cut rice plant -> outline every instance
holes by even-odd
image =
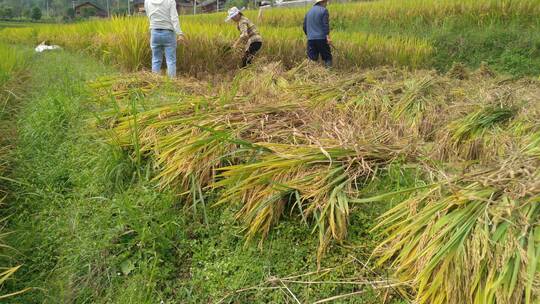
[[[98,99],[102,102],[109,102],[111,99],[120,100],[131,97],[135,95],[142,96],[146,96],[157,88],[166,80],[156,74],[146,73],[137,73],[139,74],[125,75],[120,75],[101,77],[88,83],[89,87]]]
[[[388,239],[376,253],[382,264],[392,263],[404,285],[415,287],[399,291],[424,303],[452,303],[454,298],[466,304],[471,299],[481,303],[495,297],[499,303],[506,297],[501,290],[510,290],[513,297],[527,286],[522,278],[523,268],[514,268],[516,255],[508,257],[504,248],[495,244],[475,245],[478,239],[487,235],[515,251],[525,247],[515,245],[511,239],[520,239],[514,224],[508,224],[505,238],[491,231],[506,223],[521,223],[528,206],[533,206],[538,177],[532,164],[538,147],[536,98],[539,85],[529,82],[500,84],[496,78],[479,76],[468,80],[452,80],[429,71],[410,71],[392,68],[375,69],[353,73],[329,72],[305,62],[290,71],[275,63],[246,69],[223,81],[214,79],[199,81],[183,77],[173,81],[137,74],[98,81],[92,85],[98,96],[112,101],[114,109],[101,112],[103,120],[97,125],[109,140],[121,147],[136,163],[145,160],[156,169],[152,174],[158,186],[168,188],[191,200],[190,210],[206,212],[209,196],[218,198],[217,205],[232,208],[244,228],[247,240],[263,240],[287,212],[300,223],[311,226],[319,239],[317,254],[319,264],[333,243],[346,244],[353,204],[375,202],[362,196],[371,192],[370,181],[383,175],[394,161],[426,171],[422,177],[437,176],[430,167],[434,162],[443,168],[441,176],[452,176],[461,170],[478,172],[448,183],[443,178],[435,184],[399,192],[408,200],[386,214],[380,227],[386,229]],[[450,149],[454,134],[463,147],[475,140],[483,140],[483,162],[463,162],[463,155],[448,155],[451,165],[440,164],[433,150]],[[479,267],[461,257],[481,248],[489,257]],[[494,287],[516,271],[519,282]],[[393,194],[390,190],[378,196],[378,202]],[[494,271],[498,262],[510,270]],[[492,106],[502,101],[513,106]],[[472,269],[452,272],[448,269]],[[495,170],[496,165],[506,169]]]
[[[361,88],[359,85],[366,80],[366,76],[362,74],[352,75],[352,78],[335,79],[325,86],[322,86],[318,83],[302,83],[289,86],[287,89],[294,93],[299,94],[307,98],[315,105],[326,102],[338,102],[346,100],[352,96],[356,96]]]
[[[456,121],[452,122],[448,125],[442,140],[444,144],[439,147],[443,159],[447,159],[452,155],[460,157],[466,160],[475,160],[484,156],[483,152],[486,146],[498,146],[502,148],[497,141],[497,137],[502,133],[504,125],[512,119],[517,113],[517,108],[512,106],[492,106],[488,105],[477,110]]]
[[[361,187],[364,183],[375,175],[377,171],[389,163],[399,155],[400,148],[382,145],[375,140],[368,140],[358,144],[355,150],[351,148],[290,145],[267,143],[256,143],[265,148],[264,154],[255,157],[253,161],[221,168],[213,188],[223,188],[223,193],[217,204],[240,204],[241,208],[236,217],[245,222],[248,240],[260,234],[263,240],[271,228],[280,218],[287,207],[292,211],[297,209],[305,223],[308,218],[315,219],[314,227],[319,232],[319,246],[318,253],[319,261],[332,240],[342,241],[346,238],[349,213],[349,200],[357,194],[357,187]]]
[[[390,263],[399,279],[411,283],[414,288],[409,297],[418,303],[537,303],[540,299],[540,291],[537,287],[540,279],[540,185],[540,174],[537,161],[527,158],[507,163],[496,169],[478,172],[451,182],[443,182],[418,193],[395,207],[382,216],[380,227],[386,239],[376,250],[380,264]]]
[[[461,120],[448,127],[453,130],[452,139],[456,145],[457,145],[466,140],[477,136],[481,136],[487,129],[508,121],[513,117],[516,112],[516,108],[506,107],[487,107],[468,115]]]
[[[203,99],[186,99],[179,103],[163,105],[144,111],[128,114],[112,122],[112,127],[109,132],[113,141],[120,145],[133,147],[135,154],[146,154],[154,156],[156,166],[161,169],[156,178],[162,186],[174,184],[182,185],[184,189],[188,188],[193,177],[202,185],[206,185],[210,182],[215,167],[221,164],[223,158],[228,156],[240,147],[247,148],[251,147],[250,142],[243,139],[257,136],[255,130],[260,128],[261,120],[268,116],[279,116],[298,107],[298,105],[290,104],[249,106],[238,109],[233,105],[221,107],[217,98]]]
[[[406,82],[404,92],[402,96],[394,106],[392,113],[393,118],[397,120],[404,118],[407,123],[405,132],[417,132],[422,134],[426,134],[432,131],[429,125],[430,119],[424,119],[424,114],[427,108],[434,105],[437,101],[428,92],[434,82],[434,78],[429,75],[420,79],[414,79]]]
[[[535,158],[540,159],[540,130],[539,132],[533,133],[528,136],[525,141],[525,145],[523,149],[524,153],[529,156]]]

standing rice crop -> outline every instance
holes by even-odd
[[[406,26],[419,23],[425,26],[444,23],[449,21],[458,22],[465,24],[482,26],[493,23],[507,23],[516,22],[524,24],[538,24],[538,18],[540,11],[538,0],[467,0],[463,1],[449,0],[405,0],[401,1],[384,0],[380,1],[362,1],[354,3],[340,4],[330,4],[329,8],[331,15],[332,26],[340,30],[347,30],[353,28],[358,24],[366,23],[375,26],[381,25]],[[259,23],[276,27],[301,27],[304,15],[310,6],[299,8],[277,8],[263,11]],[[190,16],[187,20],[203,23],[222,23],[223,17],[219,14],[213,14],[209,16]],[[247,11],[247,16],[252,20],[258,20],[256,11]]]
[[[0,88],[2,88],[4,84],[24,68],[27,62],[27,53],[1,43],[0,44],[0,58],[3,58],[0,61]]]
[[[67,25],[43,25],[30,29],[31,37],[19,36],[19,32],[27,29],[4,29],[2,33],[10,43],[28,43],[33,44],[45,40],[71,50],[79,51],[93,55],[109,63],[113,63],[131,71],[150,67],[149,31],[147,18],[138,17],[132,18],[116,17],[105,21],[89,21]],[[335,33],[336,40],[335,44],[339,54],[336,66],[341,68],[366,67],[381,65],[404,65],[419,67],[426,65],[433,50],[429,43],[421,39],[406,37],[387,37],[357,32],[353,34],[345,33]],[[178,69],[193,74],[204,72],[218,72],[228,71],[237,67],[240,57],[230,52],[229,46],[238,32],[233,26],[193,22],[187,21],[182,20],[182,25],[189,38],[189,45],[178,47]],[[260,56],[272,61],[280,61],[287,66],[292,66],[305,57],[305,46],[304,35],[300,28],[279,28],[262,26],[261,31],[266,40]]]

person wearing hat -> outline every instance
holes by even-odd
[[[182,31],[180,28],[178,14],[175,0],[146,0],[144,3],[146,13],[150,21],[151,37],[152,63],[152,72],[156,73],[160,73],[164,54],[166,60],[168,77],[172,78],[176,76],[176,61],[177,43],[185,43],[185,39]]]
[[[241,11],[237,7],[233,7],[228,10],[228,15],[225,21],[227,22],[231,20],[235,21],[237,23],[237,27],[240,32],[240,36],[233,45],[234,50],[235,49],[241,46],[243,46],[244,55],[242,59],[242,66],[240,67],[245,67],[252,62],[253,59],[257,52],[261,49],[262,45],[262,38],[259,33],[257,27],[247,18],[243,15]]]
[[[316,0],[314,5],[305,16],[303,26],[303,30],[306,35],[308,40],[307,45],[307,53],[309,60],[318,61],[319,57],[321,57],[326,67],[330,68],[332,65],[332,57],[331,48],[332,42],[330,38],[329,13],[326,7],[329,0]]]

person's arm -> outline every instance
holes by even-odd
[[[303,30],[305,35],[307,35],[306,20],[307,22],[307,13],[304,18],[303,25]]]
[[[176,6],[176,1],[172,0],[174,1],[170,1],[171,5],[170,10],[170,16],[171,20],[175,33],[179,36],[183,35],[183,33],[180,27],[179,20],[179,18]]]
[[[332,41],[330,37],[330,28],[329,17],[329,13],[327,9],[326,8],[323,14],[323,33],[325,34],[328,44],[332,45]]]
[[[240,36],[237,40],[233,45],[233,48],[235,48],[239,46],[241,44],[246,44],[247,41],[249,37],[248,29],[248,25],[246,22],[242,22],[242,21],[238,24],[238,28],[240,32]]]
[[[247,22],[240,22],[238,28],[239,28],[240,34],[239,41],[244,43],[248,41],[249,35],[248,30],[248,26]]]
[[[329,14],[329,13],[327,9],[325,9],[323,15],[323,33],[327,36],[331,35],[330,34]]]

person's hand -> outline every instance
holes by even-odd
[[[239,54],[241,54],[243,51],[244,50],[240,47],[238,42],[235,42],[231,47],[234,53]]]
[[[187,40],[185,36],[183,35],[185,34],[180,34],[182,35],[178,35],[177,38],[177,43],[180,44],[185,45],[187,44]]]
[[[330,37],[331,36],[327,36],[327,43],[331,46],[333,46],[333,43]]]

